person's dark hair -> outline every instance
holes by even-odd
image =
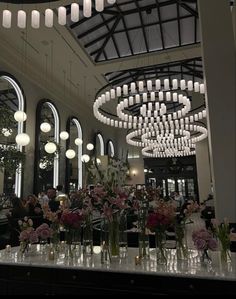
[[[57,191],[62,191],[63,189],[63,185],[59,185],[56,187]]]
[[[12,197],[11,200],[13,208],[23,208],[23,204],[20,198],[16,197]]]
[[[57,191],[57,189],[51,186],[47,188],[47,192],[49,190],[51,190]]]

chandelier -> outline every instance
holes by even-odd
[[[143,155],[149,157],[170,157],[194,155],[195,151],[196,143],[207,137],[207,130],[202,120],[207,117],[205,108],[191,110],[191,101],[189,97],[185,95],[186,92],[197,93],[205,97],[205,85],[198,82],[174,79],[170,82],[168,78],[163,80],[158,79],[154,81],[149,80],[136,83],[126,84],[111,89],[98,96],[94,104],[93,109],[95,117],[101,122],[107,125],[114,127],[134,130],[127,134],[126,139],[127,143],[133,146],[141,147]],[[116,102],[116,114],[112,114],[104,110],[104,105],[109,102]]]
[[[82,13],[84,17],[88,18],[92,16],[93,8],[98,12],[102,12],[104,10],[106,3],[112,5],[116,3],[116,0],[83,0],[82,5],[81,5],[75,0],[71,0],[70,3],[71,16],[70,17],[71,22],[78,22]],[[43,13],[36,9],[32,9],[29,13],[29,17],[32,28],[37,29],[39,28],[43,18],[45,26],[49,28],[53,27],[54,21],[54,13],[52,9],[48,6]],[[17,26],[22,29],[26,28],[28,16],[27,18],[28,11],[21,9],[17,11]],[[12,12],[7,8],[2,11],[2,26],[5,28],[11,28],[12,22]],[[66,25],[67,21],[67,8],[64,6],[56,7],[57,12],[58,24],[62,25]],[[39,1],[29,0],[18,1],[14,0],[5,0],[4,2],[8,3],[19,4],[36,4],[48,2],[48,0],[43,0]],[[51,0],[51,2],[56,2],[59,0]]]

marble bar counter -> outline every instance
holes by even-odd
[[[49,255],[40,253],[39,245],[36,246],[28,256],[22,256],[19,252],[19,248],[14,248],[0,251],[0,292],[2,295],[31,294],[40,295],[75,294],[143,294],[149,295],[174,294],[236,294],[236,254],[232,252],[232,258],[231,263],[221,264],[219,252],[211,252],[212,263],[201,263],[200,258],[197,251],[191,250],[188,261],[176,261],[176,250],[168,250],[168,261],[167,265],[158,265],[155,256],[155,250],[151,248],[149,260],[142,260],[140,265],[135,258],[138,253],[138,248],[128,248],[128,253],[126,257],[116,259],[110,263],[101,264],[101,258],[100,247],[94,247],[94,254],[90,256],[82,256],[75,258],[66,258],[64,254],[60,254],[53,260],[49,260]]]

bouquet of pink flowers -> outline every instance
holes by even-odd
[[[24,217],[23,221],[21,220],[18,221],[19,226],[21,231],[19,237],[19,239],[21,243],[21,250],[23,254],[27,249],[29,245],[30,244],[37,243],[38,241],[38,235],[34,228],[33,227],[33,221],[27,217]]]
[[[80,228],[81,224],[83,220],[83,218],[82,214],[78,211],[74,211],[64,210],[61,217],[60,222],[61,220],[61,224],[63,224],[66,229],[76,229]]]
[[[36,232],[38,236],[41,240],[46,240],[52,237],[53,231],[48,225],[49,224],[44,223],[43,224],[39,226],[36,230]]]
[[[147,221],[147,227],[153,232],[161,231],[163,232],[173,223],[175,215],[175,207],[169,203],[167,203],[163,201],[159,201],[158,205],[154,212],[154,213],[149,214]]]
[[[215,251],[217,248],[218,247],[217,240],[214,238],[213,237],[212,233],[207,230],[203,228],[203,229],[198,230],[193,232],[192,237],[194,244],[198,251],[199,250],[204,251],[209,249],[213,251]]]

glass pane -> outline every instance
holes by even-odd
[[[178,190],[180,195],[185,196],[186,196],[185,187],[185,180],[183,179],[178,179],[177,183],[178,181]]]
[[[193,179],[189,179],[187,180],[188,186],[188,195],[190,196],[194,196],[194,180]]]
[[[173,179],[168,179],[167,181],[168,187],[168,191],[169,195],[173,192],[175,192],[175,180]]]
[[[166,197],[166,181],[164,180],[162,180],[162,186],[163,192],[163,196]]]

